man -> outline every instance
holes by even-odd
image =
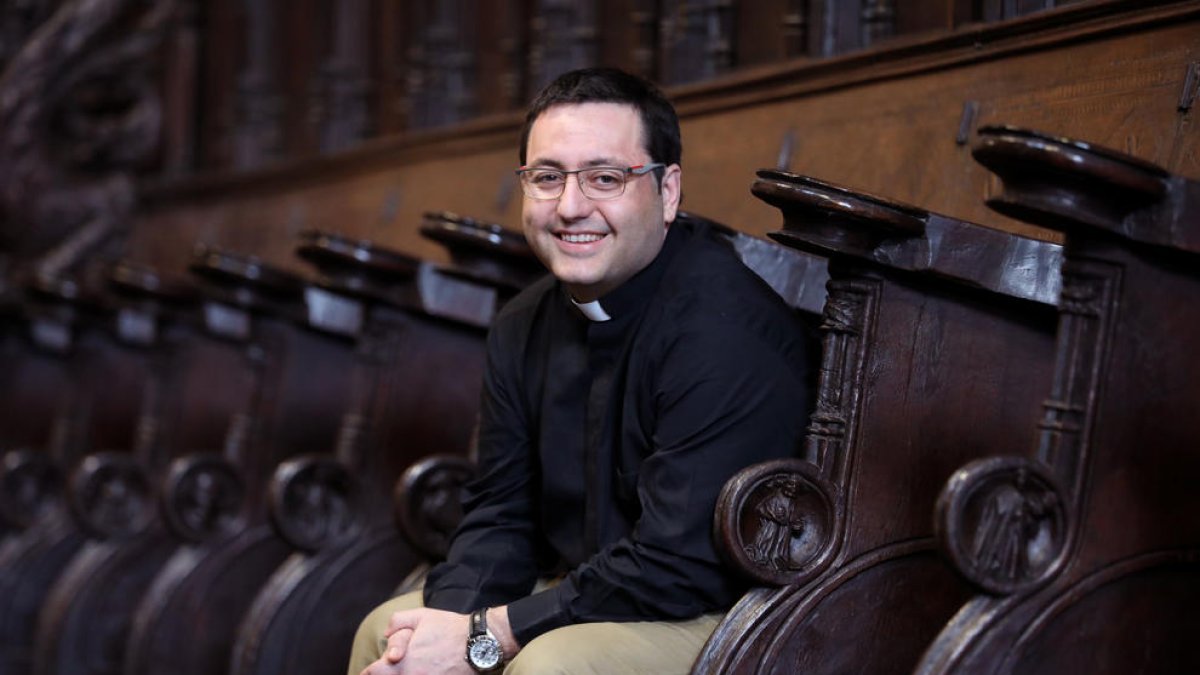
[[[478,442],[479,477],[467,486],[463,519],[445,562],[430,571],[422,596],[412,593],[381,606],[360,626],[349,673],[475,673],[686,673],[720,618],[745,588],[722,567],[710,532],[717,493],[736,470],[756,462],[796,454],[810,399],[805,386],[809,359],[800,322],[768,286],[742,265],[722,238],[702,225],[675,221],[681,197],[680,136],[675,110],[652,85],[618,70],[588,69],[563,75],[540,94],[527,115],[520,152],[524,235],[551,274],[507,303],[490,330]]]

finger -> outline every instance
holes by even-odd
[[[392,634],[388,639],[388,648],[385,653],[385,658],[388,663],[393,664],[399,662],[403,657],[406,651],[413,632],[412,629],[404,628]]]
[[[389,619],[388,626],[384,633],[385,637],[389,636],[399,630],[405,628],[411,629],[416,627],[420,614],[420,610],[406,610],[393,613]]]

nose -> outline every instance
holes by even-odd
[[[559,198],[557,204],[557,211],[561,219],[565,221],[572,221],[581,219],[589,215],[594,208],[593,202],[583,194],[578,181],[578,174],[572,174],[567,176],[567,183],[564,187],[563,193]],[[574,187],[570,184],[573,179],[575,183]]]

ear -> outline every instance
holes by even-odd
[[[663,215],[665,223],[670,224],[675,220],[681,199],[681,167],[677,164],[670,164],[665,170],[661,186],[661,191],[663,202]]]

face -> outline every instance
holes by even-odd
[[[575,177],[569,177],[563,195],[556,200],[535,200],[524,196],[522,230],[539,259],[563,282],[576,301],[587,302],[603,296],[649,265],[661,250],[668,226],[675,218],[680,196],[680,166],[673,164],[666,168],[661,194],[653,172],[640,176],[628,175],[624,193],[613,200],[592,201],[579,190]],[[572,170],[597,166],[628,167],[652,162],[644,147],[642,122],[635,107],[616,103],[562,104],[548,108],[532,123],[527,146],[527,166]]]

